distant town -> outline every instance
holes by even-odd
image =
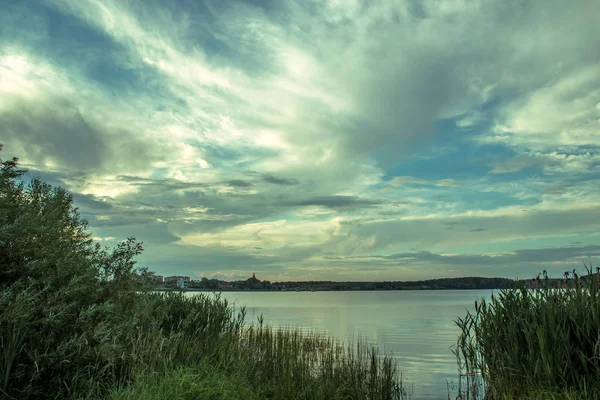
[[[429,290],[452,289],[498,289],[514,287],[517,281],[510,279],[500,278],[471,277],[438,279],[415,281],[353,282],[317,281],[305,281],[271,282],[267,280],[259,280],[254,273],[249,279],[228,282],[223,280],[203,278],[199,280],[193,280],[188,276],[170,276],[164,277],[159,275],[155,276],[156,290],[220,291],[246,291],[250,290],[273,291],[325,291],[370,290]]]

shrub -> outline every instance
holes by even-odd
[[[94,244],[87,230],[87,222],[81,218],[70,194],[60,188],[54,188],[34,177],[27,186],[22,180],[25,171],[18,168],[17,158],[0,161],[0,246],[0,344],[3,350],[0,365],[0,389],[5,396],[23,398],[48,398],[68,392],[92,381],[109,385],[118,383],[125,375],[127,355],[129,351],[128,341],[133,334],[136,291],[141,288],[140,283],[149,276],[147,270],[135,267],[134,257],[142,251],[142,244],[130,238],[111,251]]]

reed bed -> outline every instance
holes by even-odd
[[[598,269],[594,272],[584,264],[587,272],[586,277],[579,277],[575,271],[565,274],[567,286],[561,287],[550,282],[544,272],[544,279],[537,279],[535,288],[503,289],[488,302],[483,299],[475,303],[475,311],[455,321],[462,330],[454,350],[462,376],[470,379],[462,398],[509,399],[600,399],[600,273]]]
[[[152,335],[146,335],[134,345],[135,362],[130,386],[112,392],[113,399],[135,399],[158,385],[172,386],[179,377],[190,385],[189,391],[196,393],[199,387],[213,387],[212,379],[230,379],[223,387],[236,387],[249,398],[274,399],[404,399],[409,397],[398,377],[392,357],[379,354],[376,348],[359,341],[355,347],[346,347],[331,337],[290,328],[272,328],[262,324],[252,325],[244,323],[245,311],[243,307],[236,313],[235,308],[217,295],[204,295],[189,297],[182,294],[170,293],[165,295],[152,295],[154,318],[162,321]],[[206,398],[221,398],[216,394],[207,389],[212,394]],[[200,380],[194,371],[209,380]],[[178,311],[177,317],[171,314],[172,309]]]
[[[247,330],[241,340],[243,352],[242,361],[252,381],[264,381],[273,383],[271,392],[266,393],[267,397],[284,398],[292,393],[297,394],[295,398],[316,399],[403,399],[409,397],[397,375],[394,359],[386,355],[381,355],[376,347],[369,346],[366,342],[359,340],[355,346],[346,346],[331,337],[312,332],[308,333],[289,328],[274,329],[260,325]]]

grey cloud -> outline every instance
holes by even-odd
[[[187,182],[179,180],[166,178],[162,179],[150,178],[144,178],[135,176],[123,175],[119,175],[114,179],[117,181],[128,183],[132,185],[143,187],[149,190],[183,190],[187,189],[189,190],[199,188],[204,188],[208,185],[197,182]]]
[[[555,184],[549,185],[543,190],[543,194],[552,195],[561,195],[569,192],[569,190],[575,185],[571,184],[562,184],[558,183],[560,184]]]
[[[521,171],[526,168],[531,168],[533,167],[542,169],[546,175],[569,174],[595,174],[600,166],[600,147],[592,148],[589,146],[573,146],[567,149],[565,145],[562,150],[558,152],[554,149],[547,152],[527,152],[508,159],[502,159],[498,161],[494,161],[489,164],[493,169],[489,173],[496,174],[513,173]]]
[[[589,246],[571,247],[564,247],[528,250],[515,250],[515,259],[527,262],[540,262],[567,261],[573,258],[592,257],[596,257],[600,256],[600,246],[596,245],[587,245]]]
[[[140,224],[157,224],[167,226],[169,231],[182,235],[194,233],[212,233],[222,231],[231,227],[252,222],[261,217],[261,215],[237,214],[226,214],[221,212],[209,211],[201,213],[185,210],[186,205],[163,204],[159,201],[155,204],[146,204],[117,201],[112,202],[109,208],[98,208],[96,203],[89,204],[89,199],[76,198],[75,206],[81,206],[82,216],[90,221],[90,227],[94,234],[97,229],[118,229],[122,231],[129,229],[133,232],[139,229]],[[140,234],[143,238],[146,234],[146,230],[142,229]]]
[[[247,181],[243,180],[230,180],[225,183],[229,185],[229,186],[241,188],[245,188],[254,186],[252,182]]]
[[[326,259],[327,264],[350,270],[367,265],[385,272],[386,276],[392,276],[394,280],[400,280],[429,279],[433,277],[486,276],[499,276],[523,279],[531,278],[543,270],[547,270],[550,277],[560,277],[565,270],[576,269],[585,273],[583,263],[589,259],[600,256],[600,246],[573,247],[530,249],[500,254],[463,254],[453,255],[436,253],[425,251],[398,253],[387,256],[333,257]]]
[[[23,151],[22,157],[30,159],[38,166],[54,162],[73,171],[93,173],[123,169],[146,169],[152,161],[160,160],[164,156],[151,144],[138,139],[133,131],[128,131],[123,128],[114,129],[103,126],[85,116],[73,102],[59,97],[51,97],[27,101],[14,100],[10,107],[0,110],[0,121],[7,146],[18,148]]]
[[[268,174],[264,174],[266,175],[263,175],[263,181],[264,181],[271,184],[289,186],[297,185],[299,183],[298,180],[279,177],[272,175]]]
[[[59,187],[67,188],[67,185],[65,184],[65,180],[74,181],[80,182],[85,180],[86,174],[81,172],[75,171],[63,171],[59,172],[53,171],[44,171],[36,168],[32,168],[28,165],[22,165],[27,171],[24,177],[25,180],[36,177],[49,184],[55,187],[61,186]]]
[[[169,228],[181,235],[204,233],[213,233],[220,232],[233,227],[250,223],[255,221],[260,217],[254,216],[234,216],[231,218],[227,218],[227,216],[223,216],[212,219],[199,219],[191,221],[186,221],[182,219],[177,219],[169,222]]]
[[[600,245],[589,245],[591,246],[573,247],[549,248],[517,250],[511,253],[495,255],[475,254],[447,255],[436,254],[426,251],[411,253],[399,253],[388,256],[374,257],[384,260],[396,260],[403,263],[409,263],[432,262],[451,265],[478,266],[500,266],[523,263],[571,262],[579,258],[586,257],[596,257],[600,256]]]
[[[333,209],[348,208],[367,208],[379,205],[383,203],[383,200],[362,198],[354,196],[321,196],[307,199],[292,203],[292,205],[303,206],[321,206]]]
[[[240,179],[235,179],[213,182],[190,182],[166,178],[161,179],[151,178],[144,178],[136,176],[125,175],[121,175],[116,178],[118,181],[130,183],[137,186],[141,186],[156,187],[164,189],[180,189],[187,190],[203,188],[209,188],[214,186],[223,185],[240,188],[246,188],[254,186],[252,182]]]
[[[91,209],[96,210],[100,212],[103,211],[112,210],[113,208],[109,198],[104,198],[92,195],[88,195],[76,193],[73,196],[74,204],[77,206],[82,206],[87,209]]]
[[[258,256],[241,252],[237,252],[227,248],[221,247],[209,247],[178,245],[174,248],[161,245],[149,246],[139,258],[141,263],[160,273],[163,271],[173,271],[179,273],[189,273],[207,271],[222,271],[237,270],[251,267],[257,269],[276,267],[283,262],[279,257],[271,258]]]
[[[135,193],[122,195],[115,199],[106,200],[111,206],[102,208],[95,200],[103,200],[90,196],[75,196],[75,205],[81,207],[83,211],[82,215],[89,220],[92,230],[97,228],[124,227],[131,226],[134,230],[136,225],[154,222],[158,220],[164,221],[172,231],[180,235],[194,233],[217,232],[231,227],[248,223],[272,214],[274,208],[261,196],[243,194],[221,193],[212,189],[212,185],[181,182],[165,179],[156,180],[122,176],[118,180],[138,187]],[[183,191],[175,194],[175,189]]]
[[[369,134],[352,136],[353,146],[357,149],[369,150],[385,144],[391,153],[404,150],[420,137],[432,137],[435,132],[431,124],[437,118],[467,111],[484,103],[486,87],[497,87],[499,91],[510,91],[517,88],[522,93],[546,83],[557,75],[553,66],[560,65],[560,74],[578,70],[583,65],[597,63],[600,58],[600,48],[585,38],[598,37],[600,31],[592,16],[600,11],[597,3],[583,1],[572,7],[558,1],[546,3],[542,14],[537,7],[523,7],[521,3],[499,2],[482,2],[477,9],[467,7],[448,13],[428,2],[429,18],[423,19],[408,17],[397,26],[382,19],[378,27],[373,20],[372,30],[365,30],[371,39],[361,38],[365,46],[354,46],[355,52],[346,53],[341,59],[358,60],[348,63],[349,71],[342,66],[341,79],[348,79],[353,85],[353,97],[359,99],[361,107],[378,121]],[[460,16],[461,24],[452,18]],[[402,41],[403,37],[410,37],[410,41]],[[524,43],[537,43],[532,47]],[[369,54],[364,59],[360,54]]]
[[[185,183],[180,181],[176,181],[172,179],[157,179],[145,178],[133,175],[118,175],[115,179],[119,181],[136,184],[157,185],[163,184],[178,183]]]
[[[21,142],[25,150],[25,155],[35,160],[37,164],[41,165],[55,157],[60,160],[61,165],[69,166],[75,169],[92,170],[99,169],[106,161],[110,148],[102,134],[85,119],[75,105],[69,102],[56,99],[50,103],[40,103],[16,101],[10,110],[0,110],[0,120],[7,143]]]
[[[217,186],[224,185],[237,188],[249,188],[255,186],[255,182],[241,179],[234,179],[212,182],[186,182],[173,179],[163,178],[165,179],[148,178],[126,175],[121,175],[116,177],[117,181],[128,183],[148,189],[154,187],[158,190],[182,190],[209,189]],[[265,175],[262,179],[263,181],[277,185],[292,186],[298,184],[298,180],[281,178],[269,175]]]
[[[344,228],[348,230],[349,237],[363,238],[355,244],[357,250],[370,252],[376,249],[383,249],[396,245],[418,244],[422,246],[440,245],[447,246],[453,246],[486,242],[555,235],[558,230],[564,234],[575,232],[597,231],[600,227],[600,206],[586,206],[581,208],[563,209],[530,210],[526,213],[499,215],[467,215],[448,217],[400,219],[385,221],[371,221],[364,220],[359,223],[352,221],[343,222]],[[454,229],[452,235],[448,235],[444,230],[448,222],[459,222],[463,229]],[[474,235],[465,228],[474,229],[485,225],[488,229]]]
[[[120,209],[118,213],[114,212],[109,214],[105,212],[98,212],[82,211],[81,215],[90,222],[90,227],[93,231],[97,228],[107,228],[130,227],[141,224],[155,222],[159,215],[164,217],[163,213],[156,212],[136,211],[128,211]]]
[[[456,186],[460,186],[463,184],[452,179],[432,180],[421,179],[411,176],[398,176],[393,178],[389,183],[393,186],[402,186],[408,184],[425,185],[429,185],[441,187]]]

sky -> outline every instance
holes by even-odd
[[[160,274],[235,280],[252,276],[273,281],[300,280],[374,281],[471,276],[530,278],[545,268],[552,278],[600,258],[600,2],[592,0],[499,1],[487,0],[237,0],[48,0],[42,1],[0,0],[0,143],[4,144],[2,158],[17,156],[29,174],[70,190],[96,241],[111,248],[131,235],[145,243],[139,263]]]

